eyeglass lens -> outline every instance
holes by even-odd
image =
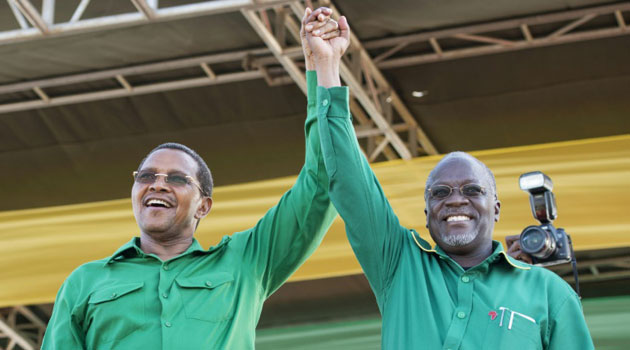
[[[454,189],[459,189],[462,194],[467,197],[475,197],[483,194],[483,190],[481,186],[474,184],[468,184],[457,188],[458,187],[453,188],[447,185],[437,185],[430,188],[430,193],[433,198],[437,198],[442,199],[447,197],[451,194]]]
[[[163,174],[158,174],[154,172],[148,171],[140,171],[135,175],[135,180],[140,183],[149,184],[154,183],[157,179],[157,177]],[[189,180],[185,175],[173,174],[169,174],[165,176],[165,181],[171,185],[182,186],[188,184]]]

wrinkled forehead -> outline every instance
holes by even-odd
[[[197,171],[197,165],[194,159],[183,151],[171,149],[160,149],[149,154],[142,165],[140,170],[150,170],[162,173],[166,173],[179,172],[188,175],[194,176]]]
[[[470,183],[476,183],[485,186],[490,186],[488,175],[484,166],[474,159],[466,157],[453,157],[440,162],[432,171],[431,182],[429,185],[438,184],[446,184],[454,186]]]

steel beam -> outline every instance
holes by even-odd
[[[358,52],[359,58],[364,66],[367,73],[375,82],[383,93],[387,95],[385,100],[389,102],[404,122],[409,125],[410,129],[416,130],[415,138],[426,154],[432,155],[439,153],[421,127],[418,124],[415,117],[411,113],[401,98],[391,86],[369,54],[357,36],[351,31],[351,44],[354,50]],[[403,159],[411,158],[412,154],[416,154],[416,147],[411,147],[412,149],[410,154],[401,155]],[[346,76],[341,75],[348,83],[348,79],[352,80],[351,74],[351,70],[346,70]],[[331,2],[329,5],[335,15],[340,13]],[[393,144],[395,148],[397,144]],[[341,72],[345,71],[342,68]]]
[[[15,4],[13,0],[7,0],[7,2],[13,13],[17,21],[21,28],[22,29],[28,29],[29,27],[27,20],[24,17],[20,11]]]
[[[346,62],[342,61],[340,65],[340,73],[341,77],[350,88],[354,95],[361,104],[377,127],[383,131],[383,134],[402,159],[408,159],[412,158],[412,154],[407,145],[391,127],[390,122],[385,118],[379,105],[380,103],[379,98],[373,92],[371,99],[362,82],[354,73],[354,71]],[[355,34],[351,31],[350,38],[350,46],[346,55],[353,55],[359,60],[361,70],[368,86],[373,91],[375,90],[371,84],[377,84],[380,92],[390,94],[392,99],[396,94],[377,68]],[[290,5],[296,15],[304,13],[304,8],[301,3],[296,1]],[[406,115],[399,113],[405,122],[411,125],[417,125],[417,123],[411,114]],[[327,4],[333,11],[333,16],[338,16],[339,12],[331,2]]]
[[[307,88],[304,74],[292,59],[283,53],[283,48],[258,15],[254,10],[243,9],[241,12],[253,28],[265,43],[275,57],[281,64],[302,91],[306,94]]]
[[[44,38],[44,34],[48,37],[52,37],[94,31],[108,30],[142,24],[148,20],[153,21],[166,21],[238,11],[242,9],[263,9],[288,3],[294,0],[239,0],[191,1],[187,4],[163,8],[151,7],[155,2],[148,3],[144,0],[131,0],[141,11],[99,17],[82,20],[80,18],[90,1],[81,0],[70,21],[48,25],[46,23],[28,0],[8,0],[16,5],[29,21],[37,28],[24,28],[0,32],[0,45],[5,44]]]
[[[381,61],[377,64],[379,68],[388,69],[454,59],[554,45],[630,34],[623,18],[622,12],[630,10],[630,3],[623,4],[609,5],[536,16],[531,16],[510,20],[500,21],[427,32],[371,41],[365,44],[367,49],[381,49],[396,45],[429,42],[433,48],[434,52],[392,58]],[[574,32],[579,27],[599,16],[615,15],[617,26],[591,29]],[[438,39],[448,38],[490,44],[464,48],[448,50],[435,45]],[[564,24],[560,28],[551,33],[537,38],[533,36],[530,27],[538,24]],[[490,37],[484,33],[505,31],[514,29],[520,30],[523,34],[523,40],[514,40],[494,37]],[[572,21],[565,25],[565,21]]]
[[[408,144],[413,138],[428,155],[437,152],[401,100],[379,70],[438,61],[496,53],[620,35],[630,34],[630,30],[623,16],[623,11],[630,10],[630,4],[618,4],[552,14],[422,33],[362,43],[353,35],[353,62],[342,70],[343,77],[368,113],[365,121],[358,119],[360,126],[370,128],[376,127],[382,131],[379,136],[372,132],[368,138],[376,138],[369,143],[375,147],[382,142],[382,136],[392,138],[384,149],[387,158],[391,159],[396,152],[391,151],[394,145],[402,150],[404,144],[415,155],[416,148]],[[283,47],[255,13],[258,9],[274,5],[290,5],[294,13],[301,15],[302,5],[297,1],[273,0],[252,2],[241,0],[224,0],[192,4],[159,9],[155,0],[133,0],[155,10],[155,15],[163,20],[234,10],[238,6],[244,6],[242,12],[265,41],[267,48],[229,52],[107,70],[10,84],[0,86],[0,95],[23,91],[33,91],[40,99],[0,104],[0,113],[119,97],[234,81],[264,78],[270,85],[287,84],[287,77],[273,77],[266,66],[281,63],[301,89],[306,90],[302,72],[294,60],[302,56],[301,47]],[[206,76],[191,79],[187,77],[168,82],[137,87],[130,84],[126,76],[157,72],[164,72],[192,66],[200,67]],[[94,81],[102,79],[115,79],[122,85],[122,89],[102,91],[85,90],[73,95],[59,97],[51,96],[46,90],[51,87]],[[238,62],[248,59],[256,72],[239,72],[217,78],[210,64],[222,62]],[[382,109],[393,108],[408,127],[405,132],[415,132],[414,138],[409,137],[406,145],[397,134],[402,130],[390,128],[392,123],[385,117]],[[609,28],[573,31],[588,21],[602,14],[615,16],[616,26]],[[425,39],[433,48],[433,52],[416,55],[400,57],[399,51],[408,45]],[[457,38],[474,42],[484,42],[481,46],[458,49],[446,49],[437,42],[443,38]],[[562,22],[562,26],[553,33],[534,38],[529,25]],[[81,21],[80,17],[90,1],[81,0],[70,22],[83,25],[92,20],[106,20],[101,29],[106,29],[111,16]],[[520,30],[523,34],[523,40],[505,39],[494,36],[497,30],[510,28]],[[287,11],[285,25],[296,39],[299,26]],[[372,60],[365,48],[385,50],[376,60]],[[141,16],[140,21],[147,22],[146,16],[138,12],[119,16]],[[8,0],[10,5],[30,3],[26,0]],[[205,10],[195,14],[189,13],[192,5]],[[356,103],[351,113],[358,115],[361,109]],[[16,5],[11,7],[16,9],[16,18],[23,18]],[[37,28],[28,28],[24,30],[39,32]],[[492,37],[487,35],[488,30],[495,32]]]
[[[591,13],[580,18],[559,29],[548,36],[548,38],[553,38],[558,37],[564,34],[569,32],[574,29],[587,22],[596,17],[597,15],[593,13]]]
[[[4,349],[11,350],[33,350],[38,349],[41,345],[46,327],[46,323],[28,308],[24,306],[14,306],[16,307],[0,309],[0,339],[4,338],[8,339],[8,343],[6,344]],[[2,348],[2,342],[0,342],[0,348]]]
[[[306,95],[306,81],[302,71],[293,60],[293,58],[302,57],[302,50],[293,48],[285,49],[282,45],[284,41],[283,36],[285,34],[279,35],[278,31],[284,31],[285,26],[296,41],[300,42],[299,25],[285,8],[275,8],[277,18],[281,18],[284,22],[282,26],[276,25],[276,33],[271,33],[271,27],[264,24],[263,19],[266,14],[264,11],[260,17],[255,11],[249,10],[243,10],[242,12],[250,24],[263,40],[273,54],[275,59],[280,62],[291,78],[302,90]],[[294,15],[299,19],[305,8],[295,2],[290,5]],[[386,153],[387,159],[398,158],[391,151]],[[351,109],[355,112],[359,113],[357,104],[351,104]],[[361,124],[369,122],[361,120]],[[261,60],[261,63],[265,61]]]
[[[282,65],[299,87],[306,93],[306,82],[302,71],[284,49],[282,43],[278,41],[284,37],[272,32],[272,27],[266,25],[263,21],[267,12],[263,12],[259,15],[254,10],[242,10],[242,12],[250,24],[263,40],[275,57]],[[410,158],[409,153],[404,142],[400,139],[396,133],[391,130],[387,131],[388,126],[378,111],[374,106],[373,101],[364,93],[363,88],[359,83],[352,90],[368,113],[371,119],[374,120],[379,128],[383,129],[383,133],[389,141],[384,143],[382,150],[390,142],[399,154],[405,158]],[[284,22],[284,26],[276,25],[276,32],[283,30],[285,26],[293,36],[295,40],[300,41],[299,32],[299,26],[292,16],[290,16],[284,8],[275,7],[276,18],[281,18]],[[304,12],[304,8],[299,1],[295,1],[289,5],[295,16],[299,19]],[[392,156],[388,151],[387,157]],[[349,85],[354,84],[349,81]]]
[[[42,5],[42,18],[44,22],[45,22],[47,26],[52,25],[54,22],[55,10],[55,0],[43,0]]]
[[[90,0],[81,0],[81,1],[75,10],[69,22],[70,23],[74,23],[78,21],[80,19],[90,2]]]
[[[495,44],[503,46],[512,46],[513,42],[509,40],[500,39],[481,35],[467,34],[457,34],[452,37],[459,39],[484,43]]]
[[[629,30],[617,27],[615,28],[584,31],[576,33],[572,33],[550,38],[540,38],[536,39],[519,41],[514,41],[512,45],[487,45],[469,48],[444,51],[440,54],[430,53],[393,58],[378,63],[378,67],[384,69],[390,69],[449,60],[486,55],[519,50],[541,47],[551,46],[565,43],[585,41],[630,34]]]
[[[249,71],[217,75],[215,79],[210,79],[207,77],[184,79],[174,81],[136,86],[131,89],[124,88],[89,92],[59,97],[52,97],[48,96],[48,99],[33,100],[29,101],[11,103],[0,105],[0,113],[5,113],[33,109],[64,105],[122,97],[126,97],[145,94],[167,91],[227,83],[263,78],[262,72],[257,71]]]
[[[610,256],[595,258],[581,258],[579,251],[577,255],[577,263],[579,274],[579,282],[594,282],[618,279],[623,279],[630,278],[630,258],[625,251],[619,251]],[[565,264],[548,267],[553,271],[570,283],[574,283],[573,271],[570,264]]]
[[[620,28],[622,28],[624,31],[626,28],[626,24],[621,11],[620,10],[616,10],[618,11],[615,11],[615,17]]]
[[[32,25],[39,30],[42,35],[46,35],[50,33],[49,25],[46,22],[38,12],[35,7],[31,4],[29,0],[10,0],[31,24]],[[44,4],[47,16],[51,17],[52,13],[49,13],[50,3],[45,2]],[[52,12],[54,13],[54,9]]]
[[[98,72],[68,75],[54,78],[36,80],[10,84],[0,85],[0,94],[31,90],[37,87],[43,89],[53,86],[60,86],[103,79],[113,78],[117,75],[131,75],[172,70],[199,65],[242,60],[246,57],[251,56],[264,65],[277,63],[277,59],[272,56],[269,48],[258,48],[260,49],[245,50],[181,59],[176,59],[157,63],[137,65],[130,67],[104,70]],[[517,42],[509,47],[493,45],[444,52],[440,47],[436,38],[428,37],[436,52],[432,54],[418,55],[387,60],[376,63],[377,67],[384,69],[402,67],[433,62],[448,59],[452,59],[490,54],[508,51],[525,49],[533,47],[553,45],[565,42],[571,42],[608,37],[618,35],[630,34],[621,12],[615,10],[614,14],[620,26],[609,29],[584,31],[577,33],[563,35],[554,39],[532,38]],[[15,105],[7,109],[5,104],[0,106],[0,113],[3,112],[38,108],[39,105],[25,104]],[[289,58],[301,57],[301,49],[297,47],[283,49],[283,54]],[[365,43],[365,47],[380,47],[384,43],[381,39]],[[393,38],[386,40],[395,46],[405,43]],[[518,25],[524,32],[528,33],[527,25]],[[87,4],[90,0],[83,0],[79,6]],[[405,40],[409,40],[408,36],[404,36]]]
[[[131,0],[133,4],[139,12],[140,12],[149,20],[155,20],[156,18],[155,8],[150,5],[146,0]]]
[[[134,75],[167,71],[196,66],[203,63],[210,64],[230,62],[239,62],[249,56],[269,55],[269,51],[265,48],[257,48],[259,49],[242,50],[218,54],[206,55],[188,58],[171,60],[157,63],[143,64],[122,68],[109,69],[95,72],[69,75],[59,77],[29,81],[12,84],[0,85],[0,94],[27,90],[37,87],[43,88],[55,86],[60,86],[105,79],[114,78],[118,75]]]
[[[366,42],[364,46],[367,50],[393,46],[403,42],[417,43],[418,42],[428,41],[432,37],[438,39],[448,38],[458,34],[465,33],[471,34],[486,33],[519,28],[523,23],[529,26],[552,23],[558,23],[573,19],[577,19],[590,14],[601,15],[607,15],[615,13],[617,11],[630,11],[630,3],[618,4],[594,7],[577,10],[564,11],[550,14],[528,16],[515,19],[495,21],[485,23],[439,30],[429,31],[383,39],[378,39]]]

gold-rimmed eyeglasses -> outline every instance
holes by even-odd
[[[145,170],[147,171],[133,171],[132,175],[133,175],[135,181],[139,183],[146,184],[152,184],[156,181],[159,176],[163,176],[166,183],[170,185],[178,187],[182,187],[186,185],[194,184],[200,191],[204,196],[206,195],[200,184],[191,176],[180,174],[175,173],[167,174],[158,173],[151,171]]]

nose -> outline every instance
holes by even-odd
[[[455,188],[451,193],[451,195],[446,199],[445,204],[445,205],[450,206],[461,206],[466,205],[470,203],[468,197],[462,195],[461,191],[459,188]]]
[[[170,188],[168,184],[166,182],[166,176],[163,176],[159,173],[157,177],[156,175],[156,180],[150,185],[149,189],[150,191],[161,192],[170,192]]]

